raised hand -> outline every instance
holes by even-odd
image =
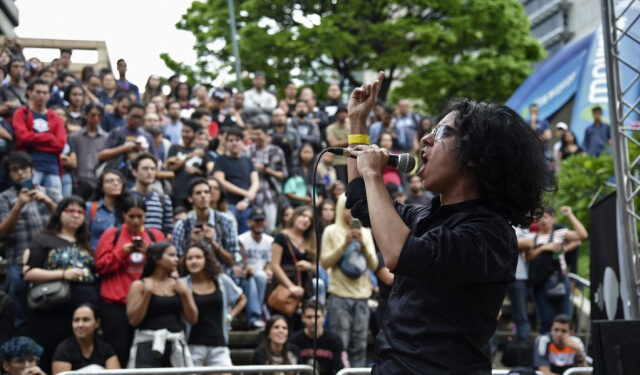
[[[375,106],[380,87],[384,77],[384,72],[379,72],[378,80],[372,83],[363,85],[352,92],[349,99],[348,110],[349,117],[353,120],[360,121],[365,121],[368,115]]]

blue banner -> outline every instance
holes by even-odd
[[[546,119],[558,110],[576,94],[582,74],[586,56],[593,39],[593,33],[568,45],[543,62],[534,73],[530,75],[505,104],[520,113],[524,118],[528,118],[530,105],[535,102],[539,107],[539,119]]]

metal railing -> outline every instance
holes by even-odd
[[[347,368],[339,371],[336,375],[365,375],[370,374],[371,370],[371,368]]]
[[[592,374],[594,368],[590,367],[575,367],[573,368],[567,369],[563,374],[563,375],[567,375],[586,374]]]
[[[152,368],[130,369],[108,370],[84,370],[68,371],[60,373],[59,375],[154,375],[158,374],[165,375],[196,374],[210,374],[231,373],[236,374],[241,373],[248,374],[282,372],[295,372],[303,374],[312,374],[313,370],[312,366],[306,365],[250,365],[248,366],[218,366],[196,367],[168,368]]]
[[[339,371],[336,375],[365,375],[370,374],[372,368],[350,368],[348,369],[344,369]],[[510,369],[492,369],[492,375],[506,375],[509,373]],[[544,375],[541,371],[536,371],[536,375]],[[574,374],[584,374],[582,373],[571,373]]]

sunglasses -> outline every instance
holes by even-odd
[[[434,140],[435,142],[439,142],[448,137],[453,136],[458,134],[458,131],[454,128],[448,125],[443,124],[443,125],[438,126],[431,131],[431,134],[434,134]]]
[[[86,212],[84,209],[80,209],[68,208],[63,211],[66,213],[72,215],[74,214],[84,216]]]

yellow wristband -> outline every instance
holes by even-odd
[[[351,134],[349,135],[348,136],[348,143],[349,145],[354,144],[360,144],[369,145],[370,143],[370,138],[368,135],[364,134]]]

